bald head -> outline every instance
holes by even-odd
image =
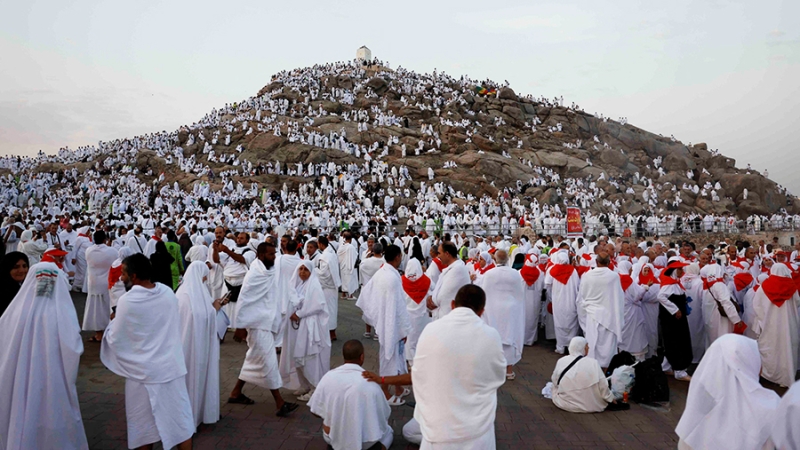
[[[597,255],[596,259],[596,263],[597,267],[608,267],[610,263],[611,259],[609,254],[606,252],[599,252]]]
[[[497,264],[501,266],[506,265],[508,261],[508,254],[506,250],[497,250],[495,253],[494,257]]]

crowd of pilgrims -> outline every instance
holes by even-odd
[[[7,344],[0,354],[7,403],[0,427],[6,448],[87,448],[74,385],[83,344],[79,330],[94,332],[88,341],[100,343],[102,363],[125,380],[129,447],[137,448],[161,441],[165,448],[188,448],[198,425],[218,421],[220,404],[219,351],[227,335],[249,347],[228,403],[247,405],[255,403],[242,391],[248,383],[271,391],[278,416],[289,416],[299,405],[282,399],[286,389],[323,419],[323,438],[334,448],[389,448],[393,438],[388,421],[392,406],[403,405],[412,391],[416,402],[414,418],[402,427],[405,439],[429,449],[432,443],[462,448],[493,448],[497,389],[514,380],[524,347],[552,339],[560,358],[543,393],[561,410],[578,413],[625,410],[628,392],[614,389],[607,378],[613,359],[621,353],[640,364],[654,361],[661,371],[691,383],[685,412],[677,428],[681,448],[712,448],[724,440],[733,448],[796,448],[799,389],[795,381],[800,355],[800,245],[788,252],[775,242],[724,242],[699,249],[690,241],[665,242],[658,238],[527,236],[429,232],[423,227],[409,227],[402,235],[378,224],[340,232],[302,227],[268,226],[264,233],[142,217],[129,231],[115,235],[111,226],[74,224],[65,215],[44,226],[40,250],[30,251],[25,240],[16,251],[9,247],[2,264],[2,324]],[[377,340],[380,354],[367,356],[358,339],[344,343],[345,365],[331,369],[331,341],[335,341],[340,301],[355,300],[365,324],[364,338]],[[69,291],[88,294],[81,328]],[[791,390],[782,398],[759,384],[759,377]],[[362,370],[365,357],[378,358],[378,374]],[[441,390],[441,379],[457,380],[455,390]],[[50,423],[50,434],[28,424]],[[33,384],[43,389],[34,394],[24,392]],[[472,374],[472,379],[458,379],[459,370]],[[737,417],[731,420],[727,409],[736,407]],[[730,431],[719,437],[719,425]]]
[[[422,138],[410,149],[395,136],[367,144],[351,142],[345,129],[323,133],[313,126],[316,118],[334,114],[311,104],[321,100],[354,106],[356,97],[380,98],[368,85],[364,66],[340,62],[278,73],[272,80],[298,94],[295,100],[279,89],[215,110],[189,127],[29,158],[1,157],[0,205],[3,258],[0,326],[6,344],[0,351],[0,433],[4,448],[87,448],[75,383],[84,343],[78,331],[90,332],[106,368],[124,378],[129,448],[140,448],[161,441],[164,447],[189,448],[198,425],[219,420],[219,349],[226,336],[249,347],[228,403],[254,404],[243,391],[248,383],[272,392],[277,416],[289,416],[299,405],[282,399],[288,389],[323,420],[323,438],[335,449],[390,447],[393,435],[388,416],[414,392],[415,417],[402,428],[405,439],[424,448],[493,449],[497,389],[514,379],[524,346],[551,339],[561,355],[546,391],[557,408],[577,413],[624,409],[625,393],[611,389],[604,374],[619,351],[645,363],[656,357],[662,370],[691,383],[685,413],[677,430],[682,448],[759,447],[797,448],[798,384],[782,398],[759,385],[759,376],[784,387],[793,386],[798,365],[799,251],[785,252],[775,243],[726,242],[703,249],[682,241],[663,242],[658,236],[739,230],[757,231],[791,228],[800,218],[784,214],[752,216],[741,224],[735,217],[678,212],[682,189],[718,201],[719,182],[691,183],[664,192],[657,178],[638,174],[605,180],[631,196],[641,190],[642,215],[623,214],[593,179],[562,178],[558,172],[521,159],[531,177],[499,190],[497,197],[464,195],[429,167],[426,179],[414,179],[408,168],[383,161],[390,152],[421,158],[441,148],[440,126],[458,127],[470,139],[484,128],[503,126],[502,120],[480,124],[475,117],[452,119],[452,107],[466,104],[465,95],[477,81],[438,73],[422,75],[403,69],[379,72],[401,95],[401,102],[432,113],[433,121],[412,123],[388,110],[386,98],[367,109],[348,109],[338,116],[362,132],[379,127],[418,127]],[[358,159],[346,164],[251,160],[238,137],[267,132],[294,142],[344,152]],[[365,323],[364,338],[379,341],[379,355],[366,355],[358,339],[343,343],[343,366],[330,368],[331,342],[336,340],[339,301],[355,300]],[[170,170],[194,174],[198,180],[183,188],[137,160],[143,150],[151,150]],[[587,238],[565,239],[565,204],[582,207]],[[299,184],[269,191],[251,179],[263,173],[307,178]],[[543,204],[522,194],[530,186],[555,187],[564,204]],[[88,294],[81,326],[69,292]],[[525,125],[536,133],[558,133],[562,124],[544,125],[537,119]],[[324,81],[350,74],[352,90]],[[363,371],[364,358],[378,359],[379,374]],[[522,140],[509,138],[502,156],[522,146]],[[45,167],[90,162],[87,170]],[[650,170],[665,174],[658,158]],[[608,147],[596,136],[590,148]],[[588,211],[599,201],[605,214]],[[530,227],[530,235],[518,237],[520,227]],[[458,163],[448,160],[441,169],[455,169]],[[563,100],[537,100],[557,107]]]

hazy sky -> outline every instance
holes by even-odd
[[[800,194],[800,145],[794,134],[800,124],[800,0],[698,1],[586,1],[450,2],[305,1],[301,2],[227,1],[22,1],[0,0],[0,154],[47,152],[160,130],[173,130],[198,119],[214,107],[254,95],[277,71],[321,63],[352,59],[359,45],[367,45],[378,58],[422,73],[440,69],[456,77],[465,74],[477,79],[508,80],[517,93],[552,97],[563,95],[566,105],[575,102],[589,112],[616,118],[624,116],[635,126],[693,143],[704,142],[737,160],[737,166],[769,170],[770,177]]]

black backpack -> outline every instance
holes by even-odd
[[[663,371],[661,367],[663,357],[655,356],[639,363],[634,367],[635,371],[635,382],[631,392],[631,399],[639,403],[650,404],[669,401],[669,390],[667,376]]]
[[[628,351],[622,351],[617,354],[613,356],[606,371],[606,376],[608,377],[612,375],[615,369],[624,365],[631,366],[635,364],[636,360]]]

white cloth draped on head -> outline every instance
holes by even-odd
[[[617,271],[619,274],[626,275],[630,275],[632,270],[633,266],[629,261],[625,260],[617,262]]]
[[[716,339],[706,352],[691,381],[684,412],[675,430],[682,441],[693,449],[725,448],[733,450],[760,449],[768,440],[774,419],[772,415],[780,400],[776,393],[761,386],[759,382],[761,359],[756,341],[736,334],[727,334]]]
[[[568,348],[570,356],[586,356],[586,347],[588,343],[585,338],[580,336],[576,336],[571,339]]]
[[[327,305],[325,297],[312,261],[306,260],[301,260],[294,271],[290,283],[294,294],[290,298],[290,310],[286,313],[297,312],[301,320],[301,328],[305,328],[305,336],[298,337],[298,341],[306,344],[301,346],[296,343],[294,347],[294,358],[301,358],[318,353],[320,345],[331,347],[330,334],[325,331],[328,319]],[[299,269],[304,266],[311,274],[305,282],[299,277]],[[307,321],[303,327],[303,321]]]
[[[181,321],[181,331],[184,355],[187,369],[186,384],[192,406],[194,420],[196,426],[201,423],[216,423],[219,418],[219,341],[216,334],[216,311],[206,284],[203,278],[207,277],[210,269],[204,264],[190,264],[184,276],[183,281],[176,293]]]
[[[709,264],[700,269],[700,276],[710,281],[715,280],[722,280],[724,276],[724,273],[720,265],[716,264]]]
[[[388,360],[393,358],[396,345],[402,339],[408,336],[411,329],[410,321],[406,307],[405,298],[400,274],[394,267],[386,262],[376,273],[367,285],[363,288],[357,304],[367,318],[373,323],[381,344],[381,358]]]
[[[690,264],[684,268],[684,273],[690,275],[700,275],[701,270],[698,264],[696,263],[692,263],[694,264]]]
[[[54,263],[45,262],[31,266],[20,290],[0,319],[0,334],[3,344],[0,354],[0,449],[62,448],[89,449],[81,417],[76,386],[79,362],[83,349],[77,315],[69,293],[70,286],[66,276]]]
[[[485,263],[487,265],[491,264],[493,260],[491,254],[488,252],[481,252],[480,255],[480,257]]]
[[[415,281],[423,275],[422,267],[420,262],[415,258],[410,258],[406,265],[404,274],[407,279],[411,281]]]
[[[114,267],[119,267],[124,259],[136,253],[130,247],[122,246],[118,251],[118,257],[111,266]]]

